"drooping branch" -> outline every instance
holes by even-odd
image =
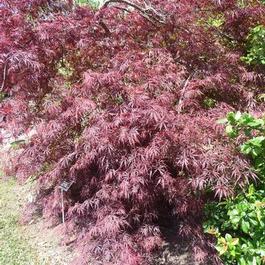
[[[162,24],[164,24],[166,23],[165,18],[166,17],[153,8],[149,6],[145,8],[143,8],[140,6],[136,4],[126,0],[107,0],[102,7],[102,9],[106,8],[109,4],[113,3],[124,4],[129,6],[139,11],[139,14],[153,24],[155,24],[155,22]],[[127,12],[130,12],[130,10],[126,9]]]
[[[136,4],[126,0],[108,0],[103,4],[102,8],[104,8],[108,6],[109,4],[114,3],[121,3],[126,4],[136,9],[141,12],[144,10],[139,6]]]
[[[144,14],[140,13],[141,16],[146,19],[152,24],[156,26],[157,24],[151,19],[150,18],[150,17]],[[118,6],[114,6],[114,8],[124,11],[130,13],[131,11],[125,8],[120,7]]]

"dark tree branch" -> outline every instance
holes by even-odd
[[[99,22],[100,25],[104,30],[107,36],[108,34],[108,36],[111,35],[111,33],[109,29],[105,23],[101,20]]]
[[[109,4],[114,3],[118,3],[127,5],[132,7],[140,12],[140,15],[146,19],[153,24],[156,22],[163,24],[166,24],[165,19],[163,15],[158,13],[155,9],[150,7],[146,8],[143,8],[136,4],[126,0],[107,0],[102,7],[102,9],[106,8]],[[154,13],[156,15],[150,14],[150,11]],[[127,9],[126,10],[127,12],[131,12]],[[157,18],[158,17],[160,18]]]
[[[151,23],[156,26],[157,24],[151,19],[150,18],[150,17],[142,13],[139,13],[142,17],[146,19]],[[120,7],[116,6],[114,6],[114,8],[124,11],[129,12],[127,13],[131,13],[131,11],[125,8]]]
[[[144,10],[139,6],[138,5],[126,0],[107,0],[102,7],[102,8],[106,8],[109,4],[114,3],[120,3],[125,4],[134,8],[141,12],[144,12]]]

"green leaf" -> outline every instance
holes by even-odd
[[[261,147],[262,145],[265,140],[265,136],[257,136],[259,137],[254,137],[254,138],[248,141],[250,143],[254,145],[254,146]]]
[[[225,238],[227,241],[231,241],[232,240],[232,236],[231,235],[227,233],[225,236]]]
[[[239,241],[239,238],[233,238],[231,242],[231,243],[233,246],[238,245]]]
[[[242,231],[247,234],[249,232],[250,226],[249,222],[247,222],[243,220],[242,219],[241,227]]]
[[[215,247],[217,251],[218,251],[220,256],[226,253],[227,249],[228,249],[227,245],[223,245],[221,246],[217,246]]]
[[[245,259],[243,258],[245,257],[240,257],[239,262],[240,265],[247,265],[247,263]]]
[[[232,138],[237,136],[237,134],[235,130],[234,130],[232,125],[227,125],[226,128],[226,132],[228,136]]]
[[[227,120],[232,124],[236,123],[235,122],[235,113],[233,112],[229,112],[227,115]]]
[[[250,196],[254,194],[255,190],[255,188],[253,184],[251,184],[248,189],[248,195]]]
[[[241,112],[237,111],[234,117],[235,120],[238,121],[239,121],[242,115]]]
[[[253,121],[248,123],[248,126],[255,128],[258,128],[264,126],[265,122],[264,124],[264,120],[260,119],[256,119]]]

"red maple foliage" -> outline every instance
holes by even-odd
[[[72,1],[38,0],[2,0],[0,4],[0,78],[1,98],[0,113],[6,115],[0,125],[17,136],[32,128],[34,134],[14,161],[14,167],[18,179],[23,180],[34,174],[39,183],[38,201],[42,206],[44,216],[60,218],[60,203],[58,186],[62,180],[75,181],[70,191],[66,193],[66,223],[74,228],[78,237],[77,242],[84,252],[99,257],[99,264],[119,264],[134,265],[145,264],[150,253],[159,248],[164,238],[161,225],[166,218],[177,218],[176,234],[189,237],[193,240],[196,257],[202,257],[205,245],[200,222],[204,203],[211,192],[220,198],[231,195],[237,187],[242,186],[255,177],[245,159],[237,153],[216,121],[230,110],[259,111],[265,108],[255,99],[264,86],[264,68],[246,66],[239,58],[245,53],[244,41],[250,29],[258,24],[264,24],[265,7],[258,1],[249,1],[243,6],[235,0],[212,1],[208,0],[196,1],[160,0],[140,1],[109,0],[98,10],[73,5]],[[213,25],[210,20],[221,17],[222,21],[220,26]]]

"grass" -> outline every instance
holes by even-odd
[[[19,210],[21,206],[16,189],[16,182],[14,179],[4,180],[6,181],[0,179],[0,265],[39,265],[38,256],[35,250],[31,247],[27,241],[27,236],[23,233],[23,229],[19,224]]]

